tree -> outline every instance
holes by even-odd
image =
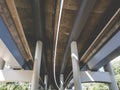
[[[29,83],[25,82],[4,82],[0,83],[0,90],[29,90]]]
[[[120,59],[118,57],[118,59],[112,62],[112,66],[114,70],[116,81],[117,79],[117,83],[120,90]]]

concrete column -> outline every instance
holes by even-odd
[[[114,72],[110,63],[108,63],[108,64],[104,66],[104,69],[105,71],[110,73],[111,79],[112,82],[109,84],[109,90],[119,90],[117,84],[116,80],[114,76]]]
[[[41,86],[40,85],[39,90],[43,90],[45,89]]]
[[[37,41],[36,47],[35,56],[34,61],[35,59],[34,63],[33,74],[32,79],[31,90],[39,90],[39,81],[40,69],[41,63],[42,49],[42,42],[41,41]]]
[[[5,62],[1,57],[0,60],[0,69],[4,69]]]
[[[45,90],[47,90],[47,85],[48,87],[47,83],[48,85],[48,76],[46,75],[45,74],[44,78]]]
[[[50,84],[49,86],[49,90],[52,90],[52,86]]]
[[[79,61],[78,57],[77,44],[74,40],[71,44],[71,52],[72,64],[73,74],[73,78],[74,82],[75,90],[82,90],[81,81],[80,76],[80,72]]]
[[[62,74],[60,74],[60,89],[63,90],[64,90],[64,86],[63,88],[64,82],[64,75]]]

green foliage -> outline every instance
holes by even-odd
[[[120,74],[119,74],[115,76],[116,78],[119,89],[120,89]]]
[[[24,83],[18,82],[3,82],[1,83],[0,84],[0,90],[29,90],[29,83],[25,83],[24,81]]]
[[[83,85],[83,90],[109,90],[108,87],[108,85],[103,83],[86,83],[84,84]]]
[[[116,81],[117,79],[117,83],[120,90],[120,59],[117,60],[113,62],[112,61],[112,66],[114,70]]]
[[[107,84],[99,83],[98,85],[94,85],[94,89],[92,90],[109,90]]]
[[[116,75],[120,74],[120,60],[116,60],[118,61],[114,61],[112,64],[114,71],[115,75]]]

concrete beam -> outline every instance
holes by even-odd
[[[94,54],[95,56],[95,54],[105,43],[106,42],[107,42],[114,33],[117,32],[120,25],[120,19],[119,21],[120,13],[120,8],[119,8],[109,21],[101,31],[99,34],[89,47],[80,59],[80,61],[86,63],[89,59],[90,61],[90,59]]]
[[[44,23],[42,15],[44,15],[44,10],[42,10],[43,8],[42,4],[43,5],[42,3],[44,3],[44,0],[33,0],[31,1],[33,8],[33,14],[34,18],[32,19],[34,19],[34,23],[35,29],[34,33],[36,40],[41,40],[43,44],[43,47],[46,47],[48,45],[44,44],[46,43],[45,36],[44,27]],[[47,58],[46,57],[45,55],[47,55],[46,52],[45,48],[44,48],[43,53],[43,58],[42,56],[43,60],[42,62],[44,65],[43,66],[45,74],[46,73],[48,73],[48,76],[50,76],[48,72],[48,67],[49,67],[46,63]]]
[[[31,82],[32,78],[32,74],[33,72],[29,70],[0,70],[0,82],[5,82],[3,81],[8,82],[20,81],[23,82]]]
[[[92,82],[97,82],[106,83],[110,83],[111,82],[111,78],[109,72],[97,72],[87,71],[83,71],[80,73],[81,79],[82,84],[83,83]]]
[[[107,40],[109,40],[112,35],[116,32],[117,32],[120,25],[119,16],[120,18],[120,8],[119,8],[109,21],[101,31],[99,34],[89,47],[80,59],[80,61],[85,63],[99,50]]]
[[[0,55],[0,59],[1,57],[4,61],[5,59],[5,62],[13,68],[23,68],[21,66],[14,57],[4,43],[0,38],[0,51],[1,49]]]
[[[87,64],[90,69],[93,70],[97,70],[101,67],[105,65],[109,62],[117,56],[115,55],[120,55],[120,40],[119,42],[120,36],[120,31],[118,32],[104,45],[98,52],[99,53],[97,53],[91,58]]]
[[[16,27],[17,28],[18,35],[20,36],[21,43],[18,44],[21,44],[22,43],[23,47],[22,48],[24,48],[26,55],[27,58],[26,60],[33,60],[33,58],[27,40],[26,40],[25,34],[24,35],[23,26],[22,25],[17,11],[14,0],[5,0],[7,6],[9,10],[10,13]],[[13,32],[11,32],[12,34]],[[20,46],[18,45],[18,46]],[[12,30],[13,31],[13,30]],[[15,37],[14,37],[15,38]],[[22,52],[21,53],[22,53]]]
[[[110,73],[108,72],[100,72],[86,71],[81,71],[80,73],[81,83],[85,83],[94,82],[107,83],[111,83],[112,82]],[[72,88],[72,87],[74,84],[73,78],[68,85],[68,88]]]

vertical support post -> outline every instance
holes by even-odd
[[[78,56],[77,45],[76,41],[72,41],[71,46],[71,54],[72,62],[73,76],[74,82],[75,90],[82,90],[81,82],[80,75],[80,70],[79,63],[78,59],[79,61]]]
[[[49,90],[52,90],[52,86],[50,84],[49,86]]]
[[[48,76],[46,75],[45,74],[44,78],[45,90],[47,90],[47,86],[49,86],[47,84],[48,80]]]
[[[110,73],[111,79],[112,82],[109,84],[109,89],[112,90],[119,90],[117,84],[116,80],[114,76],[114,72],[110,63],[108,63],[108,64],[104,66],[104,70]]]
[[[64,85],[64,75],[62,74],[60,74],[60,89],[63,90],[64,90],[63,83]]]
[[[44,90],[44,89],[41,85],[39,90]]]
[[[41,63],[42,49],[42,42],[41,41],[37,41],[35,53],[35,56],[34,61],[35,59],[34,64],[33,72],[32,81],[31,90],[38,90],[39,88],[39,81],[40,69]]]
[[[5,62],[1,57],[0,60],[0,69],[4,69]]]

